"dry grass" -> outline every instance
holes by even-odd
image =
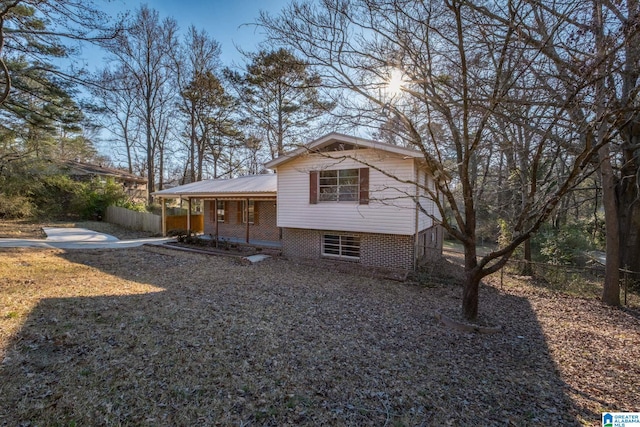
[[[112,235],[122,240],[135,239],[155,236],[153,233],[141,231],[131,230],[117,225],[99,221],[54,221],[35,223],[29,220],[7,220],[0,221],[0,238],[17,238],[32,239],[47,238],[41,227],[51,227],[68,228],[73,227],[84,228]]]
[[[1,249],[0,255],[0,425],[412,425],[600,425],[600,411],[640,409],[640,363],[634,353],[640,342],[640,322],[635,312],[610,309],[596,302],[552,293],[512,280],[503,289],[488,285],[481,290],[481,310],[486,322],[504,325],[503,333],[489,335],[464,333],[445,328],[434,319],[433,312],[459,306],[460,287],[442,282],[426,288],[276,259],[253,265],[241,265],[236,259],[186,253],[160,248],[145,247],[132,249],[79,251]]]

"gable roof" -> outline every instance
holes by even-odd
[[[206,197],[275,197],[277,190],[277,178],[275,174],[265,174],[261,175],[252,175],[229,179],[223,179],[205,180],[191,183],[159,191],[154,192],[153,195],[161,198],[191,198],[195,197],[199,198]]]
[[[358,148],[368,148],[390,152],[411,158],[424,159],[423,153],[419,151],[368,139],[345,135],[340,133],[332,132],[305,145],[266,163],[265,168],[273,169],[302,155],[310,153],[319,152],[325,147],[337,143]]]

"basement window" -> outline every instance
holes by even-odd
[[[351,260],[360,260],[360,237],[351,235],[324,234],[322,244],[322,255],[330,257]]]

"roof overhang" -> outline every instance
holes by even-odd
[[[159,191],[153,192],[152,195],[159,198],[203,199],[213,199],[217,198],[222,199],[275,199],[277,194],[277,177],[273,174],[255,175],[229,179],[208,180],[195,182]]]
[[[424,159],[424,154],[419,151],[368,139],[350,136],[334,132],[310,142],[292,151],[266,163],[265,168],[274,169],[300,156],[315,153],[320,153],[324,147],[336,143],[341,143],[359,148],[368,148],[393,153],[407,158]]]

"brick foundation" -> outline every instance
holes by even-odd
[[[354,261],[364,266],[391,269],[413,270],[414,256],[414,236],[367,233],[351,233],[301,229],[283,228],[282,233],[282,250],[284,255],[290,258],[314,259],[321,258],[333,259],[322,255],[322,237],[324,233],[346,234],[360,237],[360,261]]]

